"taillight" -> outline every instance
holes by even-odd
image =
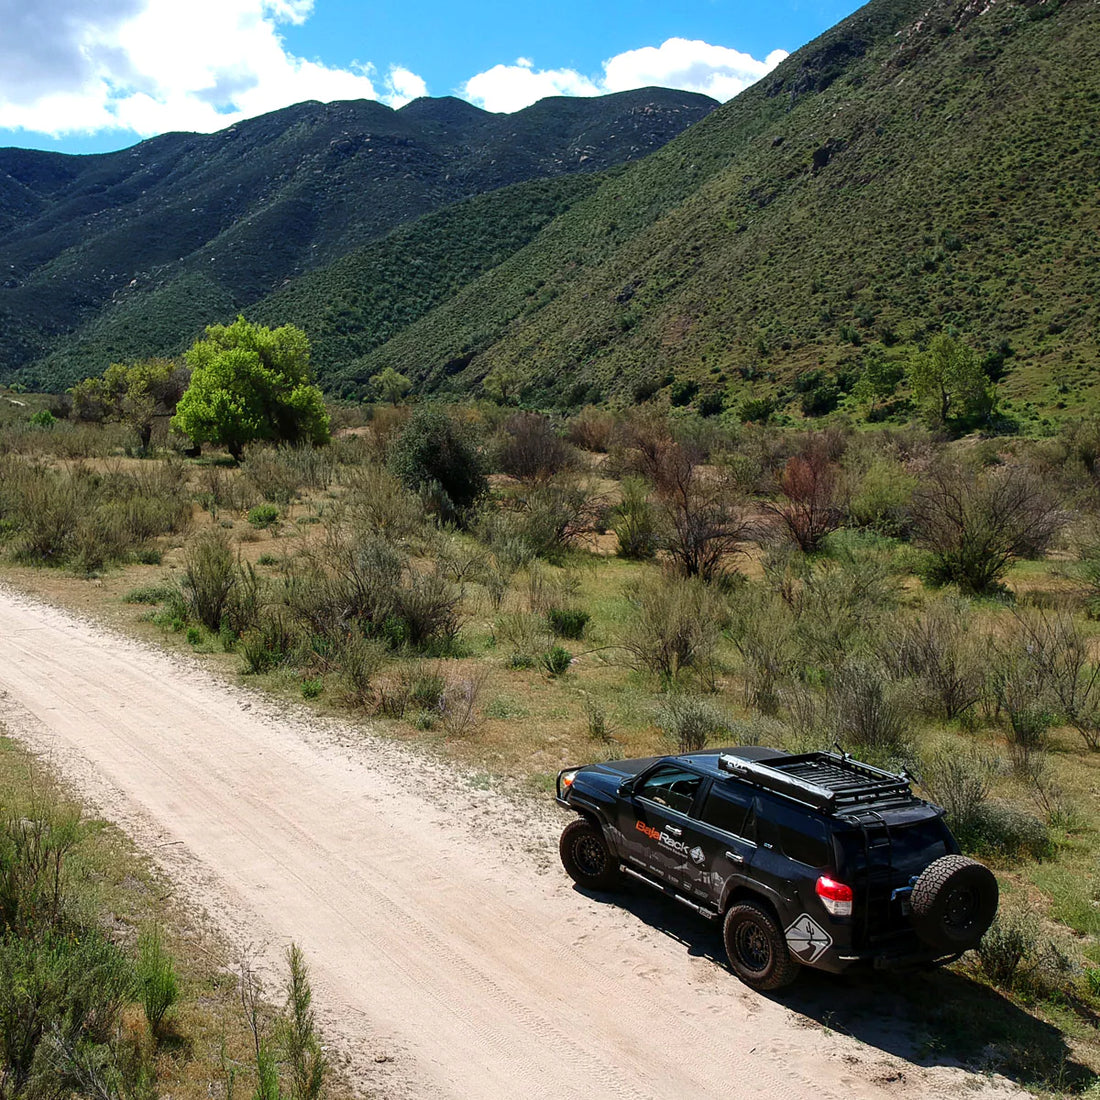
[[[836,916],[851,916],[853,907],[853,892],[850,886],[823,876],[818,879],[816,886],[816,892],[831,915]]]

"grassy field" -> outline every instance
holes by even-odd
[[[320,452],[253,449],[239,468],[217,452],[198,459],[126,457],[109,431],[71,458],[73,430],[33,434],[20,425],[0,432],[0,462],[97,487],[79,498],[97,516],[117,486],[166,468],[188,507],[171,530],[146,535],[117,556],[91,554],[78,537],[56,568],[29,563],[17,506],[0,511],[7,555],[0,577],[150,641],[192,654],[211,669],[325,714],[349,716],[459,762],[487,783],[503,778],[545,798],[560,767],[606,758],[655,754],[699,743],[757,742],[799,749],[841,743],[859,756],[916,771],[930,796],[945,804],[964,846],[994,867],[1002,884],[1002,918],[992,939],[937,979],[886,980],[893,1012],[913,1019],[926,1053],[949,1051],[973,1064],[1008,1073],[1039,1092],[1077,1095],[1093,1089],[1100,1066],[1100,868],[1098,854],[1100,767],[1089,682],[1098,663],[1089,534],[1096,489],[1081,461],[1086,433],[1054,440],[944,444],[922,434],[832,437],[752,432],[714,444],[692,473],[695,492],[735,479],[738,514],[748,524],[708,582],[676,573],[660,477],[643,492],[661,548],[647,561],[617,555],[638,447],[610,441],[611,454],[565,448],[557,472],[516,476],[516,419],[482,407],[455,409],[452,419],[475,434],[492,471],[487,498],[461,524],[432,521],[433,497],[404,490],[383,462],[406,423],[406,410],[381,410],[369,425],[347,423],[330,448]],[[931,584],[933,553],[911,521],[927,471],[962,461],[979,487],[1043,474],[1043,491],[1060,509],[1045,552],[1012,554],[987,595]],[[827,442],[838,511],[812,554],[794,549],[782,521],[799,461]],[[793,1005],[823,1025],[873,1037],[878,979],[837,997],[815,980]],[[210,616],[200,592],[210,561],[226,587],[226,602]],[[1064,671],[1070,652],[1078,655],[1071,700]]]

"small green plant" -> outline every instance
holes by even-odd
[[[582,638],[590,616],[586,611],[573,608],[551,608],[546,612],[547,623],[552,632],[559,637],[575,640]]]
[[[540,660],[543,667],[553,677],[561,676],[567,672],[572,661],[572,654],[562,646],[555,646],[541,654]]]
[[[198,646],[202,641],[202,631],[199,627],[193,626],[189,626],[186,632],[186,639],[188,644],[193,647]]]
[[[260,554],[257,560],[257,564],[265,566],[272,566],[277,565],[279,560],[277,556],[269,552],[265,552]]]
[[[304,699],[314,699],[318,697],[323,693],[324,687],[324,681],[320,678],[307,678],[302,681],[301,688],[301,692]]]
[[[588,736],[594,740],[607,743],[613,741],[613,728],[609,722],[606,710],[601,704],[586,693],[583,700]]]
[[[137,982],[150,1032],[155,1043],[159,1039],[166,1014],[176,1004],[179,994],[179,984],[173,961],[165,951],[159,929],[155,926],[139,938],[139,952],[136,970]]]
[[[29,422],[32,427],[43,429],[49,429],[55,426],[57,419],[48,409],[41,409],[30,416]]]
[[[248,522],[254,527],[258,529],[270,528],[279,518],[279,509],[275,504],[265,503],[251,508],[248,513]]]
[[[155,605],[170,600],[178,595],[178,590],[172,585],[147,585],[132,589],[122,597],[122,602],[132,604]]]

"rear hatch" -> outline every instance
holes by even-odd
[[[852,887],[854,895],[853,918],[853,945],[856,949],[907,950],[915,946],[915,938],[909,918],[909,890],[913,882],[930,863],[944,855],[957,851],[957,847],[937,808],[923,803],[909,807],[878,810],[852,810],[842,816],[844,827],[836,833],[840,877]]]

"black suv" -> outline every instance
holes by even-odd
[[[613,762],[563,770],[557,780],[557,802],[581,815],[564,829],[559,846],[563,865],[577,884],[596,891],[612,888],[626,876],[662,890],[706,918],[723,921],[724,942],[732,969],[747,984],[762,991],[780,988],[797,977],[799,963],[837,973],[862,962],[883,968],[946,962],[977,945],[994,918],[998,902],[997,880],[985,866],[961,855],[939,808],[913,795],[908,777],[883,771],[840,753],[818,752],[796,755],[761,747],[737,747],[667,757]]]

